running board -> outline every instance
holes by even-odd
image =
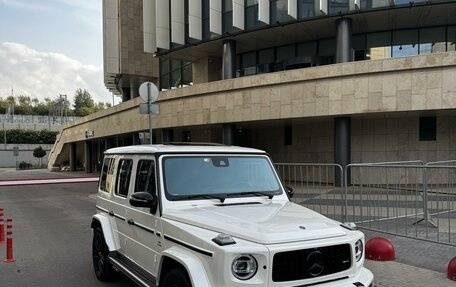
[[[109,256],[109,259],[113,266],[132,280],[139,285],[143,287],[156,287],[156,284],[139,272],[138,271],[128,267],[129,264],[125,264],[124,260],[111,256]]]

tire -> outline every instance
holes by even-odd
[[[109,251],[107,246],[105,242],[104,236],[101,228],[99,227],[94,228],[94,233],[92,245],[92,252],[93,264],[96,277],[101,281],[108,281],[114,278],[115,272],[112,265],[109,261],[108,255]]]
[[[189,277],[187,273],[180,268],[176,269],[173,269],[166,274],[160,286],[167,287],[192,287]]]

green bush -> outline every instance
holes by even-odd
[[[18,167],[20,168],[18,169],[30,169],[32,168],[32,164],[28,163],[24,161],[23,161],[21,162],[20,162]]]
[[[44,130],[34,130],[14,129],[6,130],[6,143],[11,144],[54,144],[58,132],[54,131]],[[0,130],[0,142],[4,142],[4,136],[5,130]]]

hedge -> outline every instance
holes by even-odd
[[[14,129],[6,130],[6,143],[9,144],[54,144],[56,137],[58,133],[57,131],[41,130],[36,130]],[[0,130],[0,143],[4,143],[4,136],[5,130]]]

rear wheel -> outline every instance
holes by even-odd
[[[114,276],[115,272],[112,265],[109,261],[108,255],[109,251],[107,246],[105,242],[104,236],[101,228],[97,226],[94,230],[94,234],[93,238],[92,249],[93,264],[95,272],[97,278],[102,281],[106,281],[111,280]]]
[[[190,287],[192,286],[188,275],[185,271],[180,268],[176,269],[173,269],[166,274],[164,278],[161,286],[166,287]]]

